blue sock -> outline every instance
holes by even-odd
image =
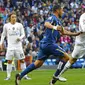
[[[57,70],[54,75],[56,78],[58,76],[64,67],[66,63],[65,61],[61,60],[58,65]]]
[[[35,69],[36,69],[35,64],[33,63],[29,65],[25,70],[20,73],[20,79],[22,79],[22,77],[26,75],[28,73]]]

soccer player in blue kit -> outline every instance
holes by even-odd
[[[68,31],[64,29],[63,30],[62,24],[59,18],[62,16],[63,12],[63,8],[59,5],[54,5],[53,8],[53,14],[45,21],[44,25],[46,28],[45,33],[43,38],[40,42],[40,48],[37,56],[37,60],[33,63],[28,66],[24,71],[19,74],[16,74],[15,85],[19,85],[20,81],[23,77],[23,76],[37,68],[38,68],[43,65],[44,61],[51,55],[53,55],[60,58],[60,61],[58,65],[57,70],[53,76],[52,81],[51,79],[50,85],[54,85],[57,80],[59,80],[59,77],[58,76],[62,70],[64,66],[69,59],[69,55],[60,47],[59,47],[57,43],[56,43],[60,37],[61,33],[63,35],[67,35],[76,36],[82,33],[82,32],[73,33],[73,32]]]

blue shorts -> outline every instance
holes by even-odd
[[[50,55],[54,55],[56,57],[63,57],[65,52],[61,47],[56,44],[52,44],[46,43],[43,44],[42,42],[40,45],[40,49],[38,53],[38,58],[36,59],[42,60],[46,60]]]

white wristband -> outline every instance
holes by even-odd
[[[57,26],[53,26],[53,29],[56,30],[57,30]]]

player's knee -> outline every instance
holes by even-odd
[[[71,58],[69,56],[65,58],[66,60],[67,61]]]
[[[72,64],[76,62],[77,59],[76,58],[72,58],[71,61]]]
[[[37,68],[42,66],[42,65],[44,61],[40,60],[36,60],[34,63]]]
[[[70,59],[69,55],[65,54],[64,53],[64,57],[62,58],[64,61],[68,61]]]
[[[7,60],[7,63],[10,64],[12,63],[12,60]]]
[[[20,63],[24,63],[25,62],[24,58],[23,60],[20,60]]]

